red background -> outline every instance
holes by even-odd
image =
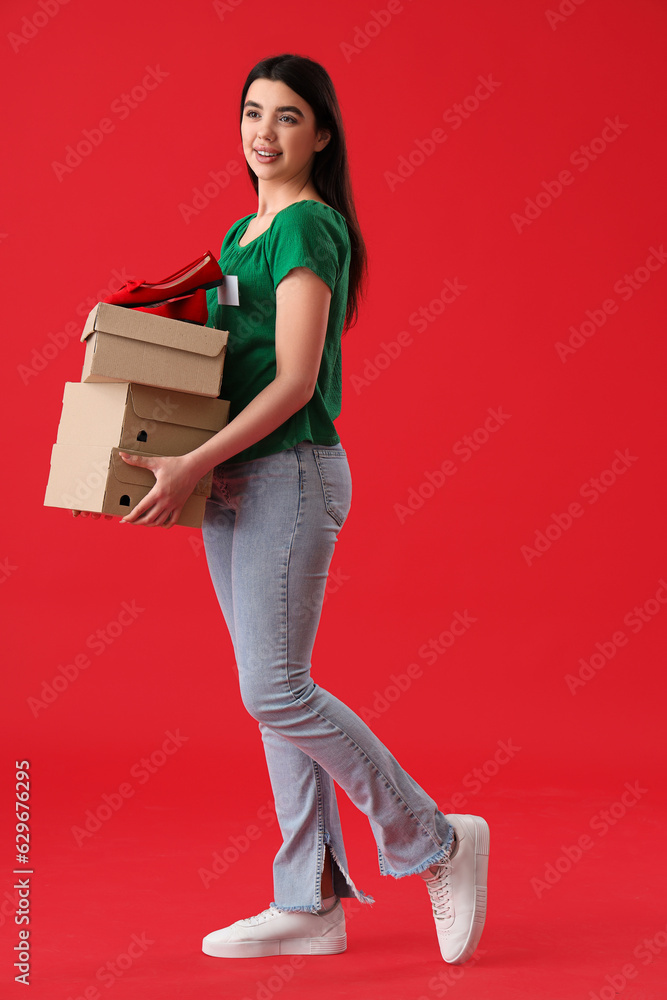
[[[611,983],[636,1000],[665,997],[664,662],[667,586],[664,473],[665,273],[658,263],[667,235],[664,187],[664,59],[667,13],[662,3],[589,0],[546,7],[536,0],[326,5],[258,1],[88,4],[5,0],[0,14],[5,147],[0,250],[5,281],[4,455],[2,599],[7,621],[4,639],[1,982],[13,997],[13,925],[14,760],[29,759],[32,777],[32,996],[66,999],[96,985],[103,996],[258,997],[269,994],[430,998],[455,989],[457,998],[610,996]],[[358,711],[372,711],[372,726],[406,767],[449,811],[483,813],[492,827],[490,906],[480,959],[457,980],[445,980],[422,886],[380,878],[369,825],[340,794],[352,877],[379,901],[373,908],[348,905],[351,944],[345,957],[303,961],[271,982],[272,961],[224,962],[198,952],[203,933],[268,906],[277,830],[262,806],[271,799],[259,737],[238,696],[230,643],[207,575],[199,531],[156,532],[79,519],[42,505],[65,382],[81,378],[83,319],[117,269],[154,279],[219,244],[231,223],[257,206],[239,148],[237,103],[246,73],[260,58],[288,50],[322,61],[335,82],[344,116],[358,213],[370,256],[371,279],[359,322],[344,339],[344,401],[338,428],[353,470],[354,504],[338,544],[314,660],[314,677]],[[134,793],[79,847],[71,830],[128,780]],[[153,942],[130,968],[103,985],[95,973],[144,931]],[[423,647],[449,628],[456,612],[476,620],[449,648],[427,659]],[[159,750],[169,730],[188,739],[143,782],[137,762]],[[78,655],[90,662],[48,705],[33,703]],[[135,607],[135,619],[98,655],[95,634],[117,620],[124,601]],[[491,408],[508,417],[465,460],[460,442],[483,426]],[[98,140],[66,171],[56,166],[86,135]],[[588,320],[588,335],[562,360],[556,349]],[[572,692],[566,682],[598,651],[597,668]],[[224,849],[230,864],[205,887],[202,873]],[[541,555],[524,555],[550,524],[550,544]],[[447,278],[461,292],[442,309],[438,298]],[[483,100],[472,99],[481,78],[495,81]],[[156,72],[155,90],[141,90],[148,67]],[[532,220],[516,221],[541,191]],[[518,749],[496,761],[500,741]],[[446,113],[467,100],[465,119]],[[577,502],[580,517],[562,517]]]

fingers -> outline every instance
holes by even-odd
[[[160,497],[156,493],[156,485],[134,506],[135,507],[121,519],[120,523],[140,523],[144,524],[149,523],[144,517],[151,512],[157,514],[159,509],[155,505],[160,503]]]
[[[166,508],[161,511],[152,504],[146,505],[147,496],[141,503],[136,506],[132,512],[126,515],[120,520],[121,524],[126,523],[152,527],[173,527],[178,521],[182,508],[170,511]],[[80,517],[97,520],[103,517],[107,520],[112,520],[114,515],[97,512],[83,511],[72,509],[73,518]]]
[[[141,504],[137,505],[132,512],[121,519],[120,523],[138,523],[149,526],[157,526],[161,525],[170,526],[177,521],[181,511],[176,512],[165,510],[160,513],[151,505],[145,506],[146,497]],[[84,511],[72,509],[72,516],[100,520],[103,516],[105,520],[112,520],[114,515],[98,512]]]
[[[146,504],[146,497],[144,501],[140,502],[132,511],[127,514],[120,520],[119,524],[133,524],[139,522],[140,519],[148,515],[152,508],[152,504]],[[146,523],[145,520],[140,523]]]
[[[152,497],[150,492],[133,510],[121,519],[120,524],[137,524],[141,526],[156,527],[171,527],[178,522],[182,508],[171,509],[167,506],[160,506],[164,501]]]
[[[178,457],[133,455],[120,451],[120,455],[128,464],[141,466],[150,470],[155,477],[156,481],[152,488],[134,508],[123,517],[120,523],[135,524],[152,527],[170,527],[178,522],[187,494],[182,485],[182,471],[179,479],[179,470],[182,460]]]
[[[135,512],[124,517],[120,522],[122,524],[133,524],[150,527],[162,527],[169,528],[174,526],[177,522],[180,515],[180,511],[169,511],[155,512],[154,508],[149,508],[146,512],[135,517]]]
[[[119,454],[123,461],[127,464],[144,468],[153,471],[159,463],[154,457],[140,455],[128,454],[127,452],[119,451]]]

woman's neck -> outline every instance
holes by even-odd
[[[256,215],[258,219],[274,215],[281,210],[296,202],[304,200],[311,200],[322,201],[313,183],[309,180],[305,184],[298,182],[293,184],[283,183],[276,185],[268,181],[258,180],[258,206]]]

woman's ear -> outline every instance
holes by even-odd
[[[328,130],[319,130],[318,137],[316,145],[316,151],[318,152],[325,148],[331,138],[331,132]]]

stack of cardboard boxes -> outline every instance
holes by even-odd
[[[153,456],[181,455],[198,447],[228,423],[229,403],[219,398],[228,332],[105,303],[98,303],[88,316],[81,339],[87,345],[81,383],[66,383],[57,440],[53,447],[45,505],[122,516],[130,512],[156,483],[151,471],[125,463],[120,456],[119,450]],[[212,483],[212,471],[200,481],[185,505],[177,524],[200,528]]]

